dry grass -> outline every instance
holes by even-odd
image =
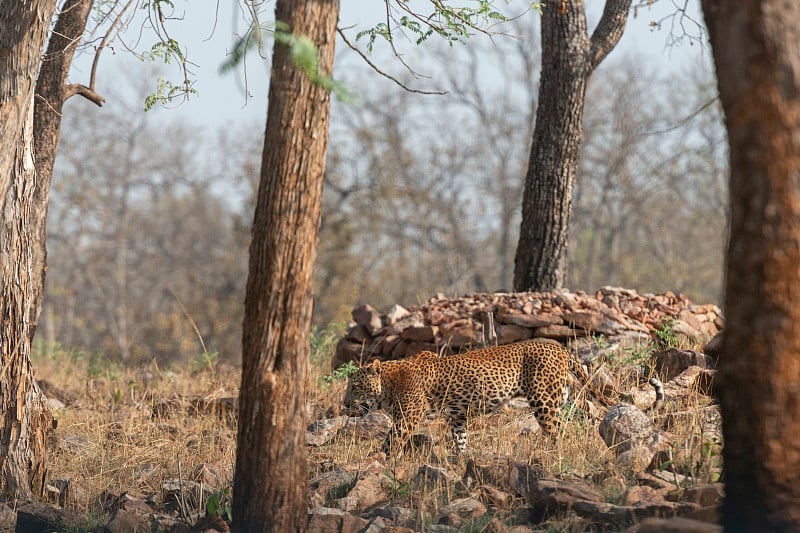
[[[163,482],[174,479],[213,482],[214,489],[224,489],[233,479],[236,431],[227,413],[213,411],[214,400],[236,396],[240,377],[237,369],[221,365],[197,371],[164,371],[155,365],[142,369],[127,369],[113,365],[103,365],[71,354],[57,353],[34,360],[37,379],[43,380],[75,399],[64,409],[56,410],[58,446],[49,466],[50,480],[69,479],[89,498],[78,497],[70,502],[73,507],[81,508],[105,491],[117,494],[125,492],[138,497],[161,496]],[[192,400],[203,399],[208,410],[199,413]],[[203,502],[195,502],[202,508]]]
[[[192,409],[192,399],[212,400],[236,396],[240,380],[239,369],[210,361],[180,369],[161,370],[154,364],[146,368],[132,369],[101,363],[84,356],[55,350],[35,357],[36,376],[75,397],[67,408],[57,412],[59,447],[50,464],[50,480],[70,479],[89,496],[73,500],[70,505],[80,509],[88,508],[90,499],[106,491],[113,493],[127,492],[137,497],[161,496],[163,482],[174,479],[201,480],[219,490],[231,486],[235,456],[235,422],[225,413]],[[550,475],[579,477],[596,482],[609,501],[617,500],[625,487],[602,487],[602,480],[614,477],[632,483],[630,477],[616,469],[613,455],[597,433],[596,422],[577,412],[558,435],[520,434],[520,421],[530,415],[527,409],[505,409],[501,412],[473,418],[468,429],[469,447],[475,453],[489,453],[512,458],[522,463],[539,464]],[[396,482],[393,493],[423,518],[456,496],[452,485],[423,488],[415,487],[410,481],[422,464],[440,465],[460,475],[464,473],[464,458],[454,455],[443,420],[427,421],[421,429],[430,442],[399,458],[391,458],[383,463],[388,476]],[[670,422],[669,429],[675,439],[672,461],[692,483],[718,480],[720,444],[707,428],[707,397],[692,395],[683,403],[665,406],[665,411],[654,417],[658,423]],[[380,440],[366,440],[342,434],[325,446],[309,449],[309,473],[312,478],[323,472],[341,468],[352,471],[365,468],[379,458]],[[345,386],[343,381],[330,382],[327,364],[336,334],[331,333],[315,346],[307,390],[313,418],[338,415]],[[625,389],[647,377],[647,370],[634,372],[629,369],[646,361],[652,347],[642,346],[607,364]],[[213,479],[195,474],[204,467],[214,473]],[[202,510],[202,502],[195,502],[197,511]]]

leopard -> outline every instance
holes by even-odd
[[[495,410],[512,398],[523,397],[528,401],[539,424],[546,433],[555,433],[560,427],[560,411],[567,398],[570,372],[578,364],[574,357],[560,344],[540,341],[526,341],[478,349],[455,355],[440,356],[434,352],[424,351],[406,359],[380,362],[376,359],[349,376],[344,404],[352,412],[360,413],[383,408],[393,419],[392,428],[382,446],[382,451],[388,456],[395,447],[403,450],[413,432],[425,416],[443,415],[449,424],[458,454],[467,450],[467,415],[487,413]]]

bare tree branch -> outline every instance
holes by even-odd
[[[65,101],[72,96],[77,94],[87,99],[100,107],[105,103],[106,99],[90,88],[81,84],[68,84],[65,89],[64,99]]]
[[[348,47],[353,50],[378,74],[390,80],[408,92],[432,95],[442,95],[447,94],[447,91],[428,91],[410,88],[399,80],[381,69],[369,59],[367,55],[365,54],[350,41],[348,39],[341,28],[337,28],[337,32]]]
[[[622,36],[630,9],[632,0],[607,0],[605,6],[602,17],[592,35],[589,56],[589,67],[592,71],[597,67],[616,45]]]

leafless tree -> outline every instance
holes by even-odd
[[[582,138],[582,122],[587,82],[592,73],[613,49],[621,38],[632,0],[607,0],[600,20],[592,35],[588,33],[584,0],[563,1],[559,4],[543,7],[541,36],[542,64],[537,112],[522,204],[522,218],[515,260],[514,289],[518,291],[560,288],[566,279],[567,249],[570,212]]]

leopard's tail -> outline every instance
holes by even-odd
[[[665,400],[665,394],[663,384],[660,380],[655,377],[651,377],[649,380],[649,384],[655,389],[656,395],[656,400],[654,404],[647,410],[658,410]]]

